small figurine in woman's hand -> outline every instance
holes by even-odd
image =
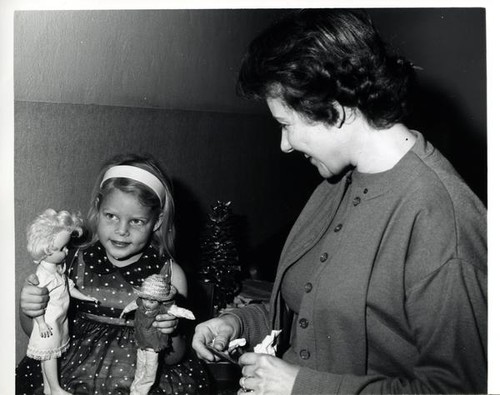
[[[97,299],[84,295],[77,289],[72,281],[67,279],[65,272],[65,260],[67,253],[67,245],[73,233],[82,234],[82,220],[79,215],[63,211],[58,212],[52,209],[47,209],[29,226],[27,235],[28,241],[27,249],[38,266],[36,272],[39,282],[38,286],[47,288],[49,292],[49,301],[44,314],[34,319],[35,324],[32,331],[27,350],[27,356],[41,361],[45,393],[56,394],[69,394],[59,385],[57,359],[69,346],[67,312],[70,300],[70,295],[76,298],[97,303]]]
[[[158,365],[158,358],[159,352],[168,347],[170,340],[170,335],[162,333],[154,327],[155,317],[159,314],[170,314],[180,318],[195,319],[193,313],[189,310],[176,306],[174,299],[177,292],[176,288],[170,283],[169,278],[158,274],[154,274],[145,279],[140,290],[136,291],[138,295],[138,298],[125,307],[120,316],[121,318],[126,314],[136,309],[134,321],[135,331],[135,336],[138,347],[137,354],[137,363],[135,377],[130,390],[130,395],[147,395],[156,378],[156,373]]]

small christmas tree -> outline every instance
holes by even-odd
[[[241,270],[234,231],[234,218],[231,208],[231,202],[225,202],[217,201],[208,217],[202,237],[201,246],[201,265],[199,273],[214,284],[215,288],[214,293],[214,307],[215,311],[225,308],[227,304],[232,302],[235,296],[239,291],[241,287],[240,276]]]

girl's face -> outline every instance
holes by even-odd
[[[282,99],[269,97],[267,101],[268,106],[273,116],[281,126],[282,135],[281,142],[281,150],[286,153],[296,150],[302,152],[311,163],[316,166],[321,176],[327,178],[340,173],[351,164],[349,157],[350,145],[349,138],[349,134],[336,127],[322,123],[314,123],[309,121],[285,104]]]
[[[70,232],[66,231],[62,231],[57,234],[52,244],[52,251],[44,260],[51,263],[61,263],[66,257],[68,252],[67,245],[69,241],[71,236]]]
[[[99,240],[105,248],[108,257],[113,264],[120,267],[126,266],[138,260],[141,256],[144,249],[149,243],[152,233],[160,227],[161,223],[161,218],[155,220],[150,208],[141,205],[134,194],[123,192],[115,188],[104,198],[100,206],[98,215],[97,232]]]

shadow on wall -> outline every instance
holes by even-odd
[[[176,248],[176,257],[181,263],[186,272],[193,273],[196,271],[196,263],[198,259],[198,248],[192,248],[198,245],[197,241],[200,237],[206,209],[203,208],[199,199],[186,183],[177,178],[172,179],[175,204]]]
[[[421,85],[414,98],[414,112],[408,120],[408,126],[421,132],[435,147],[439,149],[452,164],[468,185],[475,192],[485,205],[487,204],[487,153],[486,134],[477,133],[484,127],[473,117],[476,115],[478,119],[486,119],[484,114],[474,114],[468,116],[462,109],[458,100],[429,85]]]

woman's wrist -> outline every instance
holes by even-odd
[[[225,312],[220,315],[219,318],[223,319],[227,324],[233,328],[233,335],[232,335],[230,340],[233,340],[240,337],[243,332],[243,323],[240,317],[237,315],[231,312]]]

